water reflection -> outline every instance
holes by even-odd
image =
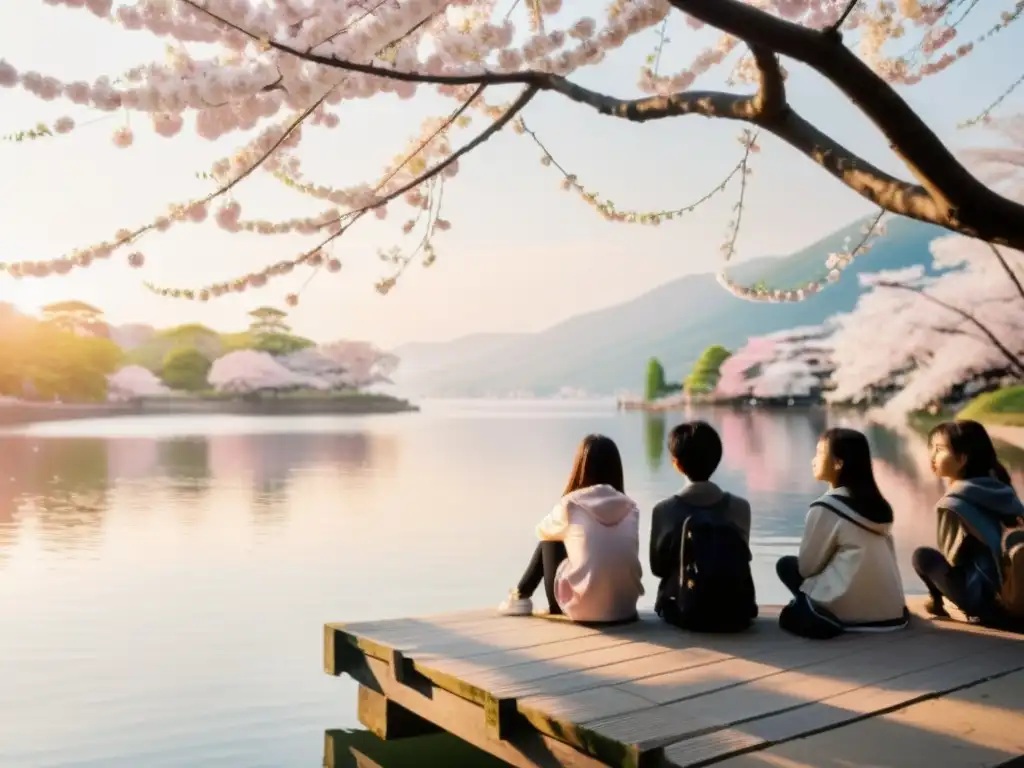
[[[818,437],[826,426],[825,413],[819,410],[770,412],[759,410],[738,411],[720,410],[715,412],[725,450],[725,462],[742,467],[748,492],[759,493],[813,494],[820,486],[810,474],[810,463]]]
[[[644,438],[645,452],[649,469],[653,472],[657,472],[661,467],[666,447],[666,439],[667,433],[665,416],[660,412],[643,413]]]
[[[920,591],[909,568],[909,553],[934,537],[933,505],[941,491],[929,472],[925,439],[908,428],[871,427],[855,416],[796,410],[781,412],[702,410],[649,416],[616,412],[613,404],[494,404],[425,406],[422,413],[382,418],[132,419],[53,425],[0,434],[0,616],[11,617],[0,634],[0,765],[69,766],[137,766],[317,765],[322,760],[325,729],[355,727],[355,685],[322,675],[322,623],[452,611],[496,603],[519,575],[534,541],[534,526],[557,499],[581,436],[600,431],[617,441],[623,456],[628,491],[643,509],[641,536],[647,540],[650,508],[683,483],[664,454],[666,433],[677,420],[702,417],[720,429],[726,452],[716,480],[752,501],[755,579],[761,601],[778,602],[787,596],[773,575],[774,558],[797,547],[808,503],[823,491],[810,475],[810,462],[819,432],[838,424],[864,429],[872,443],[879,483],[897,511],[896,540],[908,588]],[[1017,482],[1024,486],[1024,455],[1002,451]],[[434,762],[403,763],[392,751],[379,762],[384,768]],[[644,576],[648,608],[656,587],[649,573]],[[438,757],[437,764],[472,764]]]
[[[508,764],[453,736],[443,733],[385,742],[369,731],[361,730],[332,730],[325,733],[325,745],[324,764],[337,768],[421,768],[425,766],[450,766],[460,768],[501,768]]]
[[[103,513],[107,505],[108,483],[108,467],[105,441],[88,439],[36,443],[0,436],[0,555],[17,540],[22,520],[32,519],[40,546],[46,549],[92,549],[99,543]]]
[[[394,467],[397,457],[393,438],[360,432],[324,434],[264,433],[252,434],[174,435],[163,438],[119,435],[98,437],[0,434],[0,564],[25,530],[44,549],[92,550],[100,546],[104,517],[111,506],[152,512],[156,507],[172,513],[180,523],[195,523],[201,511],[217,498],[230,497],[233,504],[249,509],[255,524],[279,524],[287,518],[290,507],[311,480],[329,478],[335,494],[353,489],[352,473],[373,477]]]

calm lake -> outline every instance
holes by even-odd
[[[163,417],[42,424],[0,433],[0,763],[14,767],[320,766],[326,728],[356,728],[354,682],[322,673],[322,624],[459,610],[496,604],[517,580],[534,543],[533,526],[557,501],[577,442],[589,431],[603,432],[618,441],[626,466],[627,490],[645,510],[682,485],[663,453],[665,433],[677,419],[616,412],[613,402],[426,402],[421,413],[368,417],[239,418],[235,417]],[[716,481],[752,501],[755,571],[761,603],[783,602],[786,590],[774,581],[774,561],[780,554],[795,553],[808,503],[823,490],[808,469],[818,434],[829,425],[861,426],[855,419],[826,413],[694,412],[719,427],[727,448]],[[912,431],[866,428],[875,451],[878,481],[897,512],[897,544],[909,592],[921,592],[909,567],[910,551],[933,538],[932,506],[940,491],[929,471],[925,441]],[[1021,487],[1024,456],[1013,450],[1003,454]],[[420,758],[390,758],[388,766],[423,765]],[[647,574],[645,608],[652,603],[655,584]],[[644,515],[641,532],[645,547],[650,514]]]

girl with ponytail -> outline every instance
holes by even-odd
[[[934,616],[948,616],[942,598],[948,599],[966,615],[983,623],[999,623],[1003,617],[998,597],[1002,582],[1001,563],[1003,526],[1014,526],[1024,515],[1024,508],[1012,486],[1008,472],[998,459],[992,440],[983,426],[975,421],[955,421],[938,424],[929,434],[932,471],[946,483],[946,493],[937,504],[937,548],[921,547],[913,553],[913,567],[928,589],[931,598],[925,609]]]

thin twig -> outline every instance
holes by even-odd
[[[846,6],[840,16],[826,31],[826,33],[839,34],[842,26],[859,1],[860,0],[849,0]]]
[[[995,245],[988,243],[987,245],[999,262],[1001,266],[1015,287],[1019,295],[1024,299],[1024,286],[1015,271],[1010,265],[1007,260]]]
[[[460,158],[482,144],[506,126],[533,98],[540,91],[537,87],[527,87],[502,115],[472,140],[448,157],[407,184],[370,204],[359,209],[348,212],[339,217],[337,221],[347,220],[345,224],[339,231],[327,237],[320,243],[290,262],[292,264],[304,263],[313,254],[343,235],[347,230],[368,212],[381,207],[441,173]],[[147,282],[147,287],[156,292],[172,291],[195,293],[189,289],[160,289]],[[480,86],[470,99],[475,99],[486,86]],[[468,102],[455,112],[460,115],[468,106]]]
[[[1003,91],[1001,95],[992,102],[978,114],[974,117],[958,124],[958,128],[967,128],[982,123],[987,122],[991,113],[998,107],[1012,94],[1020,87],[1024,84],[1024,74],[1021,74],[1010,86]]]
[[[720,183],[700,198],[684,206],[674,209],[668,209],[641,214],[637,212],[631,212],[615,211],[626,216],[635,215],[648,215],[657,218],[661,218],[689,213],[718,193],[724,190],[733,177],[743,168],[747,152],[744,157],[737,163]],[[525,121],[520,120],[520,125],[525,133],[537,146],[553,167],[561,173],[565,180],[572,184],[577,177],[566,169],[551,153],[536,133],[526,125]],[[613,209],[608,202],[600,202],[595,198],[593,202],[598,209]],[[575,183],[578,189],[583,190],[582,185]]]
[[[735,209],[737,213],[735,220],[732,224],[732,229],[729,241],[722,248],[723,261],[729,261],[734,254],[737,240],[740,231],[747,187],[748,165],[752,147],[756,141],[758,134],[754,134],[746,143],[745,152],[741,164],[741,183],[739,196]]]

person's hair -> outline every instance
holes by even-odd
[[[668,439],[668,450],[682,472],[692,481],[700,482],[707,481],[719,466],[723,453],[723,447],[719,435],[711,425],[703,421],[683,422],[673,428]]]
[[[941,435],[946,438],[953,453],[966,460],[961,472],[961,479],[972,479],[986,477],[992,477],[1008,485],[1012,485],[1009,473],[998,459],[993,442],[983,425],[975,421],[964,420],[960,421],[949,421],[938,424],[929,432],[929,444],[935,436]]]
[[[836,427],[826,430],[819,439],[827,445],[830,459],[841,462],[837,475],[835,486],[847,488],[853,498],[881,506],[891,514],[891,507],[879,489],[874,475],[870,447],[866,436],[857,430]]]
[[[590,434],[583,439],[578,448],[575,456],[572,470],[564,490],[564,494],[583,488],[603,484],[607,485],[624,494],[624,473],[619,451],[614,441],[604,435]]]

